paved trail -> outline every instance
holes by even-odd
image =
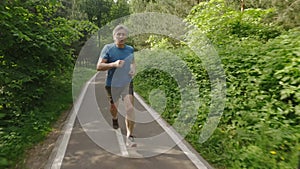
[[[121,101],[119,107],[120,113],[119,120],[121,129],[115,130],[111,127],[111,116],[108,110],[108,102],[106,98],[106,94],[104,88],[105,74],[102,72],[96,74],[84,87],[80,96],[77,100],[71,113],[66,123],[63,135],[59,138],[45,169],[208,169],[212,168],[189,144],[182,140],[180,135],[176,132],[161,119],[158,114],[147,105],[143,101],[136,93],[135,96],[135,108],[137,124],[135,129],[136,141],[139,147],[133,148],[127,148],[125,145],[125,139],[124,106]]]

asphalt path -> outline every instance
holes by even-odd
[[[131,149],[125,145],[126,139],[126,132],[124,118],[125,114],[123,101],[121,100],[118,108],[120,128],[116,130],[111,127],[111,116],[109,112],[108,103],[104,87],[105,77],[105,72],[98,72],[95,76],[88,81],[82,90],[81,94],[76,101],[64,127],[63,133],[59,138],[46,166],[46,169],[208,169],[212,168],[180,135],[159,116],[159,114],[146,104],[139,95],[135,93],[135,98],[134,103],[136,118],[136,123],[134,133],[137,147]]]

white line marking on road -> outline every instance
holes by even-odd
[[[97,73],[85,84],[85,85],[82,90],[71,111],[71,115],[63,131],[65,131],[61,142],[59,145],[55,158],[51,166],[51,169],[60,169],[62,164],[63,158],[64,158],[68,143],[72,132],[76,117],[79,109],[82,103],[82,101],[87,90],[88,86],[95,77],[96,77]]]
[[[123,137],[122,133],[121,132],[121,131],[119,127],[116,131],[115,129],[116,134],[120,149],[121,153],[122,156],[127,157],[129,156],[129,154],[126,147]]]
[[[168,134],[178,146],[186,155],[194,164],[198,169],[207,169],[207,168],[197,156],[193,153],[190,150],[182,141],[182,138],[179,138],[178,134],[176,134],[176,131],[163,120],[158,113],[145,103],[141,97],[136,93],[134,93],[134,95],[136,98],[142,105],[153,117],[158,123]]]

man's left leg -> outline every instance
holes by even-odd
[[[127,138],[126,145],[129,147],[136,147],[137,145],[134,140],[133,132],[135,124],[135,115],[134,111],[133,102],[134,98],[133,95],[127,94],[124,99],[126,111],[125,124],[126,122]]]
[[[133,87],[133,83],[130,83],[130,84],[126,90],[128,90],[124,98],[125,107],[126,111],[126,115],[125,119],[127,134],[127,146],[132,147],[136,147],[136,143],[134,141],[133,132],[135,124],[135,119],[134,104]]]
[[[135,122],[135,116],[133,103],[134,99],[133,95],[129,94],[125,96],[124,100],[125,104],[126,114],[125,120],[127,132],[127,137],[128,137],[133,135],[134,126],[135,124],[134,120]]]

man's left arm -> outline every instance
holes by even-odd
[[[129,72],[130,76],[134,77],[136,73],[136,67],[135,60],[133,59],[131,64],[130,67],[130,71]]]

